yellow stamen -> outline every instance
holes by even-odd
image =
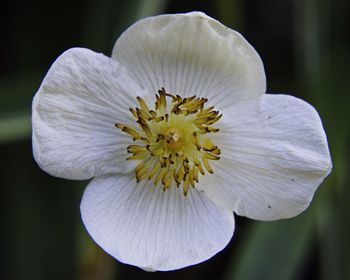
[[[140,96],[136,97],[139,107],[129,109],[139,126],[139,130],[134,128],[117,122],[115,126],[125,133],[130,135],[133,141],[141,141],[136,144],[127,145],[127,151],[130,155],[126,160],[139,160],[140,162],[135,168],[135,176],[138,183],[145,179],[152,180],[155,186],[161,184],[164,191],[174,186],[180,187],[182,185],[183,194],[187,196],[190,186],[194,189],[200,180],[200,176],[205,176],[205,172],[204,167],[208,171],[207,174],[214,172],[209,162],[212,160],[219,160],[221,151],[210,139],[210,133],[217,133],[219,129],[212,126],[223,116],[212,106],[205,108],[205,103],[209,100],[206,98],[198,97],[195,95],[183,98],[177,94],[170,94],[162,87],[156,95],[154,108],[150,109],[146,102]],[[167,98],[171,98],[171,102],[167,102]]]
[[[148,112],[149,110],[147,105],[141,97],[137,96],[137,99],[141,107],[141,108],[144,112]]]
[[[212,174],[213,172],[213,171],[210,165],[209,166],[209,162],[208,159],[206,155],[203,155],[202,158],[203,163],[205,167],[208,171],[208,172]]]
[[[183,193],[186,197],[188,192],[189,186],[189,180],[188,175],[184,182],[183,187]]]
[[[209,153],[204,153],[204,155],[207,159],[214,160],[218,160],[221,158],[217,156]]]
[[[159,162],[158,162],[156,163],[155,163],[152,169],[148,174],[148,179],[151,180],[155,174],[156,174],[160,167],[161,167]]]

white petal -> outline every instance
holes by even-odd
[[[125,160],[127,156],[126,148],[130,138],[114,126],[115,122],[127,123],[131,122],[129,107],[134,106],[135,95],[143,95],[141,89],[129,78],[126,70],[113,60],[101,54],[95,53],[89,50],[76,48],[68,50],[57,59],[51,67],[33,101],[33,114],[32,118],[33,130],[33,146],[34,156],[40,167],[52,175],[72,179],[85,179],[101,174],[119,172],[128,172],[135,164]]]
[[[93,179],[86,189],[81,204],[81,213],[84,224],[92,237],[103,249],[121,262],[137,266],[147,270],[174,270],[201,262],[211,257],[224,248],[231,239],[234,228],[234,222],[233,213],[215,204],[206,197],[195,190],[190,190],[187,198],[183,195],[182,191],[176,188],[171,188],[165,192],[161,189],[143,181],[136,186],[134,178],[125,175],[114,177],[102,177]]]
[[[222,158],[214,164],[214,174],[206,179],[206,183],[197,186],[205,191],[209,197],[228,208],[234,210],[237,214],[260,220],[271,220],[291,217],[299,214],[307,208],[317,188],[330,171],[332,165],[326,137],[319,116],[312,106],[301,100],[290,96],[282,95],[265,95],[260,101],[236,105],[230,112],[225,112],[226,119],[223,119],[224,124],[214,142],[222,149]]]
[[[211,104],[221,108],[239,100],[259,96],[265,93],[266,83],[264,70],[262,62],[258,54],[241,35],[202,13],[195,12],[186,14],[164,15],[147,18],[139,21],[126,30],[117,41],[113,51],[112,57],[126,66],[131,70],[140,84],[156,93],[163,86],[169,93],[176,93],[182,96],[195,95],[210,98]]]

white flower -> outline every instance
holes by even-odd
[[[256,52],[241,35],[202,13],[164,15],[143,19],[133,25],[117,40],[111,58],[80,48],[70,49],[60,56],[51,67],[33,101],[33,145],[34,157],[42,169],[54,176],[70,179],[92,179],[85,191],[81,205],[82,219],[92,238],[107,252],[120,261],[149,270],[174,270],[204,261],[223,249],[231,239],[234,229],[234,213],[260,220],[274,220],[296,216],[307,208],[317,188],[331,170],[331,161],[326,138],[319,116],[313,107],[301,100],[290,96],[265,94],[266,84],[262,61]]]

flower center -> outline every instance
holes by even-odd
[[[179,149],[183,144],[182,138],[182,134],[180,130],[176,128],[172,127],[166,131],[166,144],[167,148],[174,151],[175,150]]]
[[[163,185],[163,191],[168,190],[173,184],[178,187],[182,186],[184,195],[187,195],[190,186],[194,188],[199,181],[199,176],[204,176],[207,172],[211,174],[214,172],[210,164],[210,160],[219,160],[220,149],[211,142],[209,134],[218,132],[220,130],[211,126],[220,119],[222,115],[215,111],[213,106],[205,108],[206,98],[198,98],[194,96],[183,98],[180,96],[167,93],[163,87],[156,96],[154,109],[150,109],[146,103],[141,97],[137,97],[139,107],[129,109],[135,118],[138,127],[116,123],[115,126],[131,136],[137,144],[132,144],[127,147],[127,152],[131,154],[126,160],[139,160],[140,162],[135,169],[135,175],[137,182],[147,179],[153,182],[155,186],[159,184]],[[167,99],[171,98],[171,102],[168,107]]]

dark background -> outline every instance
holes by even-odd
[[[62,1],[16,0],[2,3],[0,11],[0,165],[1,200],[3,228],[1,241],[2,254],[1,279],[76,279],[80,280],[111,279],[323,279],[350,279],[350,185],[349,181],[350,85],[349,2],[338,0],[263,0],[223,0],[216,1],[116,0]],[[268,93],[287,93],[301,98],[314,105],[320,114],[327,133],[334,166],[332,173],[320,187],[310,208],[303,214],[293,219],[265,223],[237,217],[235,236],[227,248],[208,261],[198,265],[173,272],[148,273],[134,267],[121,264],[106,254],[93,243],[84,229],[79,214],[80,199],[87,182],[73,182],[51,177],[39,169],[32,157],[30,115],[31,100],[50,66],[57,56],[68,48],[79,46],[109,55],[117,38],[125,29],[139,18],[162,13],[190,12],[195,10],[202,11],[241,33],[257,50],[264,62],[268,84]]]

